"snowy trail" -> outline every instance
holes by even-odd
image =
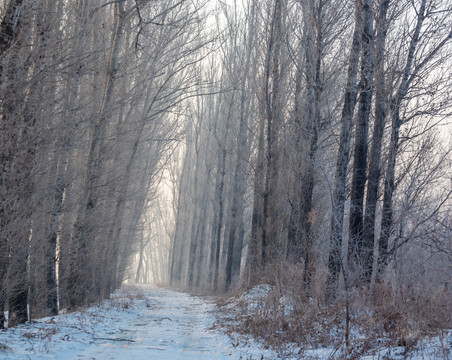
[[[234,346],[231,338],[212,326],[215,320],[213,312],[215,305],[204,299],[179,292],[150,286],[141,287],[143,296],[133,300],[123,295],[119,294],[111,300],[80,313],[74,313],[45,319],[0,333],[0,344],[8,345],[8,352],[0,352],[0,359],[131,359],[135,360],[144,359],[158,360],[163,359],[210,359],[262,359],[271,359],[275,356],[252,342],[247,348]]]
[[[231,358],[232,352],[230,341],[227,337],[214,331],[208,329],[212,324],[213,319],[211,312],[213,305],[207,303],[199,298],[193,297],[186,294],[164,289],[153,288],[149,291],[152,295],[146,304],[146,308],[136,321],[126,328],[119,328],[101,342],[83,351],[82,358],[109,359],[142,358],[157,359],[216,359]],[[111,338],[119,339],[112,344]]]

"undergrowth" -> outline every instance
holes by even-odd
[[[441,290],[411,292],[409,297],[406,291],[394,291],[384,284],[375,287],[371,290],[365,289],[354,289],[347,293],[338,293],[335,301],[326,303],[321,296],[306,297],[299,287],[280,283],[274,285],[261,285],[245,291],[228,299],[223,299],[218,302],[220,310],[220,324],[231,332],[250,335],[282,354],[288,353],[301,359],[308,359],[307,351],[315,349],[327,349],[320,358],[339,359],[359,359],[365,355],[373,355],[381,359],[407,359],[425,346],[425,342],[435,337],[438,344],[432,359],[449,359],[452,343],[452,303],[448,294]],[[346,324],[347,305],[350,316],[348,330]]]

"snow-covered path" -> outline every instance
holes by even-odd
[[[268,351],[260,350],[257,344],[246,347],[235,347],[231,338],[212,326],[214,322],[214,304],[204,299],[179,292],[160,288],[147,286],[142,288],[137,297],[119,294],[111,300],[80,313],[68,314],[53,318],[48,318],[0,333],[0,344],[8,345],[9,351],[0,352],[0,359],[136,359],[197,359],[261,359],[262,353],[266,359],[272,358]]]
[[[107,333],[105,339],[100,339],[82,353],[84,358],[108,359],[138,359],[143,358],[156,359],[220,359],[228,357],[231,353],[230,344],[227,338],[217,332],[208,329],[212,324],[212,305],[196,297],[192,297],[187,294],[153,287],[149,292],[150,296],[146,302],[144,310],[123,327],[118,327]]]

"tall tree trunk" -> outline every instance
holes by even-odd
[[[18,26],[19,22],[22,17],[22,8],[23,0],[9,0],[6,6],[0,25],[0,87],[3,83],[2,79],[3,73],[3,61],[5,54],[12,45],[17,34]]]
[[[200,286],[203,274],[205,270],[204,264],[205,264],[206,237],[207,222],[208,216],[208,192],[204,191],[202,198],[201,221],[198,227],[196,238],[199,239],[199,248],[197,256],[196,265],[194,273],[195,276],[194,285],[196,289]]]
[[[350,216],[348,258],[348,268],[357,277],[357,281],[363,280],[369,282],[372,274],[373,252],[373,244],[367,244],[363,243],[363,236],[364,194],[366,182],[368,139],[368,133],[370,114],[372,105],[373,85],[373,70],[374,44],[373,39],[374,35],[373,24],[373,0],[365,0],[363,3],[363,27],[362,44],[361,67],[361,75],[359,101],[359,106],[355,133],[354,160],[350,194]]]
[[[385,123],[387,99],[385,80],[385,47],[387,28],[387,14],[390,2],[389,0],[381,0],[380,5],[379,13],[376,25],[375,60],[375,91],[376,95],[374,128],[372,136],[372,141],[371,150],[369,156],[369,166],[367,187],[365,212],[364,216],[363,243],[368,252],[373,254],[375,238],[375,221],[378,197],[378,192],[381,174],[381,162],[382,142]],[[371,271],[369,268],[373,266],[373,256],[369,256],[367,266],[367,280],[370,281]]]
[[[331,232],[330,238],[331,246],[329,254],[328,263],[327,297],[334,298],[340,272],[343,266],[342,253],[343,224],[346,193],[347,168],[350,157],[350,151],[351,135],[354,111],[358,92],[357,85],[358,66],[359,62],[361,46],[362,26],[362,12],[359,0],[355,1],[355,22],[351,48],[348,65],[346,86],[345,87],[344,103],[341,116],[341,129],[333,190],[332,209]]]
[[[293,121],[295,129],[294,133],[296,134],[295,145],[295,156],[294,163],[295,183],[294,196],[289,199],[290,211],[288,230],[287,258],[290,262],[297,263],[303,258],[303,247],[301,229],[299,223],[300,217],[300,208],[301,202],[298,195],[301,191],[300,180],[302,176],[302,163],[301,159],[302,155],[302,113],[302,92],[303,86],[302,81],[303,77],[302,64],[300,60],[297,67],[295,79],[294,106],[294,110]],[[300,55],[299,60],[303,57]]]
[[[28,321],[28,292],[29,288],[28,263],[29,249],[31,236],[32,216],[36,208],[33,196],[35,192],[35,188],[33,172],[36,166],[38,145],[37,123],[44,80],[42,70],[44,63],[46,42],[48,34],[40,31],[40,23],[33,22],[31,17],[24,21],[21,15],[21,2],[9,2],[0,28],[2,66],[0,76],[3,76],[0,85],[4,86],[3,79],[7,81],[8,90],[2,96],[1,134],[3,139],[0,158],[1,164],[1,207],[0,217],[1,231],[0,235],[1,249],[4,253],[0,254],[7,261],[2,261],[0,272],[6,275],[6,265],[9,276],[5,281],[2,291],[1,313],[7,297],[9,314],[9,325],[13,326]],[[21,47],[26,37],[35,40],[35,48]],[[23,20],[19,31],[19,19]],[[8,69],[3,73],[5,64]],[[0,320],[3,327],[3,315]],[[8,290],[5,291],[6,280]]]
[[[248,285],[253,285],[258,281],[262,268],[262,235],[264,224],[264,215],[263,211],[264,207],[264,203],[263,198],[265,182],[264,183],[265,175],[264,169],[265,167],[265,121],[264,116],[260,116],[259,123],[259,130],[257,150],[257,159],[254,173],[253,202],[253,206],[250,241],[248,246],[247,265],[246,264],[247,269]]]
[[[244,200],[246,181],[244,170],[244,163],[248,156],[248,128],[249,106],[248,93],[249,89],[247,86],[249,79],[249,73],[251,69],[251,58],[252,46],[254,42],[255,3],[253,2],[250,9],[249,20],[246,43],[246,50],[240,87],[240,102],[239,127],[236,148],[236,153],[234,173],[234,178],[233,193],[231,211],[231,224],[227,238],[226,277],[226,291],[230,289],[233,278],[238,279],[240,275],[242,252],[244,233],[243,215],[244,209]]]
[[[143,232],[140,237],[140,241],[139,254],[138,264],[135,276],[135,283],[139,283],[140,281],[141,274],[144,260],[143,258],[144,256],[144,250],[147,243],[145,244],[144,245]]]
[[[40,73],[41,69],[45,69],[47,59],[46,55],[51,40],[53,45],[57,40],[56,35],[61,23],[63,10],[63,5],[62,1],[41,1],[36,17],[36,40],[39,59],[35,66],[36,73]],[[57,213],[52,213],[49,221],[47,237],[44,246],[45,248],[44,261],[45,274],[44,275],[46,291],[45,290],[46,297],[45,301],[46,309],[46,315],[58,315],[58,296],[56,267],[57,231],[61,210]],[[46,96],[51,99],[56,97],[55,75],[52,73],[49,78],[51,84],[46,90],[50,92]],[[57,189],[54,199],[55,202],[63,201],[58,196],[63,193],[59,191],[62,184],[58,179],[55,185]],[[44,81],[38,78],[38,87],[36,91],[39,95],[44,93]],[[57,154],[53,162],[57,167],[59,157]],[[32,113],[37,115],[39,113],[38,109],[33,109]],[[52,178],[51,184],[55,184]],[[38,99],[37,103],[42,102]],[[54,176],[55,172],[51,174]]]
[[[2,282],[0,285],[0,329],[4,328],[5,319],[4,312],[6,303],[7,291],[6,277],[8,265],[8,248],[7,233],[8,229],[7,225],[9,221],[7,217],[10,215],[6,211],[8,200],[8,173],[11,168],[11,164],[13,149],[8,147],[15,145],[15,141],[11,137],[8,120],[3,113],[0,123],[0,134],[1,138],[0,147],[0,165],[1,167],[0,186],[0,275]],[[4,62],[6,61],[6,54],[14,42],[18,33],[18,25],[22,16],[22,0],[10,0],[5,6],[5,10],[0,25],[0,91],[2,91],[1,102],[2,112],[8,111],[8,105],[5,103],[6,97],[3,91]]]
[[[86,300],[88,282],[86,273],[87,269],[87,246],[93,235],[92,230],[92,223],[98,199],[96,191],[98,179],[100,174],[100,164],[102,156],[101,149],[105,136],[105,130],[108,120],[108,113],[113,98],[113,94],[118,67],[120,45],[123,34],[125,22],[125,6],[123,2],[119,2],[115,4],[115,26],[111,44],[111,50],[108,60],[107,72],[105,80],[103,97],[99,112],[96,116],[95,123],[88,156],[83,202],[80,207],[75,226],[74,234],[76,247],[76,262],[77,266],[71,269],[71,273],[68,282],[69,301],[71,307],[79,306],[84,304]]]
[[[56,163],[55,188],[53,197],[54,201],[52,212],[52,218],[49,231],[48,240],[50,244],[56,243],[59,238],[58,245],[60,249],[59,260],[59,272],[58,276],[59,280],[60,307],[66,307],[66,284],[70,270],[72,258],[71,248],[72,246],[69,235],[70,231],[61,232],[62,226],[61,221],[63,217],[63,211],[65,200],[68,196],[68,184],[67,173],[69,167],[76,130],[80,120],[77,119],[76,106],[82,79],[80,68],[86,65],[84,60],[82,59],[86,50],[87,37],[88,33],[88,17],[91,5],[89,1],[83,0],[78,0],[75,6],[76,11],[74,12],[75,22],[75,29],[73,35],[76,39],[74,47],[75,60],[66,75],[63,105],[62,128],[57,140],[55,161]]]
[[[242,88],[241,110],[239,130],[239,134],[237,142],[237,147],[236,160],[234,172],[234,181],[231,212],[231,221],[228,235],[225,239],[227,252],[226,253],[226,279],[225,288],[227,292],[230,288],[233,278],[238,278],[240,274],[243,240],[243,227],[244,195],[245,186],[244,181],[243,162],[246,152],[247,134],[246,136],[247,120],[244,105],[244,91]]]
[[[185,242],[183,236],[185,225],[184,216],[185,218],[187,212],[182,208],[184,208],[186,184],[188,181],[189,163],[188,159],[189,153],[187,152],[183,162],[182,172],[181,172],[179,189],[175,221],[176,223],[174,235],[172,240],[170,266],[169,273],[170,281],[169,286],[180,285],[181,279],[182,259],[185,246]]]
[[[396,160],[399,143],[399,131],[402,123],[400,116],[400,106],[408,90],[410,79],[413,75],[412,73],[415,51],[418,44],[421,30],[425,17],[427,0],[423,0],[417,13],[417,23],[413,35],[411,39],[402,79],[395,95],[391,100],[390,109],[392,118],[391,129],[391,138],[389,148],[388,160],[385,175],[384,189],[383,210],[379,242],[378,246],[379,250],[378,261],[378,277],[381,278],[384,269],[389,261],[389,239],[393,230],[393,195],[395,188],[395,172]]]
[[[200,252],[201,240],[198,236],[200,235],[203,221],[204,223],[205,221],[204,215],[207,204],[205,200],[204,177],[205,172],[202,163],[203,157],[206,153],[206,148],[201,148],[201,146],[208,146],[208,142],[204,141],[201,130],[203,107],[202,99],[198,97],[196,106],[199,114],[199,118],[195,126],[194,143],[194,153],[195,161],[193,175],[192,195],[196,205],[192,211],[193,215],[191,221],[191,235],[189,238],[190,244],[188,258],[187,283],[186,284],[189,289],[193,288],[195,277],[195,270],[199,252]]]
[[[197,204],[197,205],[193,211],[193,215],[191,221],[191,231],[189,239],[190,242],[188,258],[188,265],[186,286],[190,289],[192,289],[194,282],[194,274],[195,266],[197,258],[197,254],[199,251],[199,239],[197,236],[199,232],[199,228],[201,224],[204,220],[201,216],[203,209],[199,208],[203,206],[202,201],[201,204]],[[198,200],[199,191],[199,187],[198,183],[201,171],[200,170],[200,158],[199,149],[196,149],[195,154],[196,160],[194,173],[193,194],[195,199]],[[199,139],[195,140],[198,144]],[[199,132],[196,136],[199,138]]]
[[[262,266],[265,268],[275,254],[277,246],[279,228],[278,225],[279,220],[277,190],[278,176],[278,139],[280,124],[281,107],[280,102],[280,84],[281,80],[280,65],[280,56],[282,40],[282,5],[281,0],[275,0],[271,24],[269,43],[266,57],[264,93],[265,98],[267,130],[266,139],[267,144],[266,153],[266,161],[265,184],[263,198],[263,217],[262,246]]]
[[[213,290],[217,292],[219,285],[220,270],[219,272],[220,262],[221,236],[222,232],[225,212],[225,204],[224,193],[226,170],[227,141],[230,124],[232,107],[229,107],[225,126],[227,127],[222,131],[223,135],[219,145],[219,149],[218,158],[219,162],[218,167],[217,182],[216,187],[218,187],[218,222],[215,231],[215,246],[214,269]],[[233,103],[235,92],[233,94],[231,103]]]
[[[299,225],[301,230],[303,249],[304,266],[303,285],[307,296],[311,296],[312,286],[312,281],[315,269],[314,264],[314,241],[311,227],[315,217],[313,211],[313,204],[312,204],[314,185],[314,176],[318,143],[318,136],[320,120],[320,100],[322,85],[321,75],[322,69],[323,43],[323,33],[322,22],[324,1],[320,0],[316,5],[310,2],[305,12],[306,35],[305,54],[305,60],[306,68],[305,70],[307,85],[306,107],[307,111],[305,123],[301,131],[304,145],[306,149],[301,157],[303,160],[301,182],[301,200]]]
[[[212,203],[212,210],[213,214],[212,219],[212,223],[210,235],[210,246],[209,266],[208,264],[209,272],[207,282],[213,289],[216,285],[214,280],[215,276],[215,270],[220,258],[220,245],[217,240],[217,236],[220,219],[220,215],[223,211],[223,187],[220,186],[221,180],[221,173],[220,169],[221,167],[222,155],[220,149],[217,149],[214,144],[216,156],[217,154],[217,164],[215,177],[214,196]],[[210,111],[209,115],[211,119],[217,119],[219,115],[221,104],[220,97],[218,97],[214,111],[210,106],[209,111]],[[218,120],[215,120],[209,129],[209,131],[213,131],[214,136],[216,139],[216,132]],[[221,230],[220,232],[220,241],[221,239]]]

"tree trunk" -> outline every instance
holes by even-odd
[[[302,163],[301,159],[303,151],[302,150],[302,114],[303,114],[301,101],[303,84],[302,83],[303,75],[302,68],[302,64],[299,62],[296,73],[295,80],[294,105],[294,115],[293,122],[295,127],[294,132],[296,134],[295,145],[295,157],[294,161],[295,185],[293,200],[289,198],[290,212],[288,230],[287,258],[289,262],[296,263],[300,262],[303,256],[303,247],[301,229],[299,222],[301,216],[300,213],[300,208],[301,202],[298,195],[302,191],[301,187],[302,167]]]
[[[341,129],[335,175],[332,204],[332,209],[331,232],[330,238],[331,246],[329,254],[328,263],[327,298],[334,298],[340,272],[343,267],[342,254],[342,244],[344,212],[346,196],[345,189],[346,191],[347,170],[350,157],[350,152],[351,134],[353,123],[353,118],[357,95],[357,84],[358,66],[361,47],[362,25],[362,14],[360,1],[355,1],[355,22],[352,42],[352,46],[349,58],[343,108],[341,116]]]
[[[108,113],[113,97],[113,93],[118,67],[119,51],[125,23],[125,6],[123,2],[115,3],[115,27],[112,39],[111,52],[108,59],[107,73],[104,86],[104,92],[99,112],[96,116],[93,135],[91,141],[87,164],[87,169],[85,177],[85,186],[83,198],[83,202],[80,207],[75,226],[74,234],[76,247],[76,267],[71,268],[71,273],[68,282],[69,298],[70,306],[75,307],[85,304],[88,287],[87,264],[87,245],[93,235],[92,232],[92,223],[97,203],[97,195],[96,191],[100,170],[100,164],[102,155],[101,148],[104,141],[106,127],[108,120]]]
[[[3,61],[5,54],[12,45],[17,34],[18,25],[22,17],[22,8],[23,0],[10,0],[6,5],[2,20],[0,24],[0,86],[4,83],[2,82],[3,70]]]
[[[265,149],[264,145],[265,135],[265,121],[263,116],[261,116],[259,122],[259,130],[257,150],[257,161],[254,173],[253,202],[253,206],[250,241],[248,247],[247,266],[248,285],[254,285],[259,279],[259,275],[262,269],[262,235],[264,224],[264,216],[263,212],[264,206],[263,197],[265,181],[264,183],[265,175],[264,171],[265,163]]]
[[[138,264],[135,277],[135,283],[139,283],[140,278],[142,270],[144,259],[143,261],[145,245],[143,239],[143,233],[140,237],[140,247]]]
[[[385,175],[384,189],[383,210],[379,242],[378,246],[379,250],[378,261],[378,278],[380,279],[385,268],[389,261],[389,239],[393,230],[393,195],[395,188],[395,172],[396,160],[399,143],[399,132],[401,124],[400,111],[400,106],[408,90],[410,79],[413,75],[412,73],[415,51],[417,47],[422,26],[425,18],[427,0],[423,0],[418,11],[416,27],[410,41],[410,45],[401,82],[395,95],[391,101],[390,107],[392,119],[391,128],[391,138],[389,148],[388,160]]]
[[[0,247],[6,252],[0,256],[8,258],[8,291],[3,293],[8,298],[9,318],[9,327],[28,321],[28,304],[29,278],[28,260],[31,238],[32,217],[36,207],[33,196],[35,192],[35,181],[33,173],[36,166],[38,138],[37,118],[40,108],[44,79],[41,70],[45,63],[45,48],[48,34],[41,31],[42,22],[34,23],[30,20],[22,22],[22,28],[19,32],[18,23],[20,18],[21,2],[10,2],[1,25],[2,66],[7,65],[8,90],[2,97],[2,115],[1,121],[3,140],[0,158],[2,172],[1,189],[2,211],[0,215],[2,232],[0,241],[7,243]],[[28,47],[21,47],[27,37],[33,38],[36,46],[32,50]],[[12,48],[13,39],[17,40]],[[9,17],[11,11],[16,13]],[[0,272],[5,272],[5,267]]]
[[[365,0],[363,3],[363,29],[362,40],[361,73],[359,105],[355,135],[354,160],[350,194],[350,217],[348,259],[348,269],[353,272],[358,282],[362,280],[369,282],[372,274],[373,252],[373,244],[367,244],[363,243],[363,223],[364,193],[366,182],[368,139],[368,133],[370,114],[372,105],[373,85],[373,59],[374,55],[373,30],[373,0]]]
[[[305,292],[307,296],[311,296],[312,288],[312,281],[315,269],[314,264],[314,241],[312,231],[312,225],[315,219],[312,202],[314,186],[314,176],[318,143],[318,135],[320,123],[320,99],[322,88],[322,82],[321,78],[323,57],[323,26],[322,22],[324,1],[319,1],[315,6],[311,1],[304,15],[311,14],[305,18],[306,28],[305,62],[306,66],[307,95],[306,98],[307,115],[306,122],[302,131],[302,136],[306,149],[301,157],[304,163],[302,167],[301,186],[301,199],[300,224],[303,247],[304,269],[303,282]]]
[[[202,198],[202,204],[201,221],[198,227],[196,238],[199,239],[199,249],[197,257],[196,265],[195,270],[195,279],[194,284],[196,289],[200,286],[202,278],[204,274],[205,268],[204,266],[205,262],[206,237],[206,233],[208,214],[208,192],[204,191]]]
[[[50,218],[49,234],[46,234],[45,255],[44,263],[45,268],[46,304],[46,315],[58,315],[58,289],[56,268],[57,250],[57,236],[58,226],[61,214],[61,207],[56,207]],[[45,56],[49,46],[50,36],[55,36],[55,29],[59,29],[61,22],[63,10],[63,5],[62,1],[42,1],[37,16],[37,26],[36,33],[39,55],[39,60],[35,67],[37,73],[40,73],[41,68],[45,68]],[[56,181],[51,180],[51,184],[55,184],[56,191],[53,199],[56,204],[63,203],[64,179],[58,177]],[[55,80],[55,75],[51,74],[50,82],[53,84],[50,87],[51,91],[47,96],[54,99],[56,95]],[[38,80],[39,85],[37,92],[42,95],[44,85],[42,80]],[[60,156],[56,154],[54,161],[56,167],[55,171],[58,170]],[[37,115],[40,112],[35,108],[32,112]],[[54,171],[51,176],[54,176]]]
[[[255,5],[253,1],[251,10],[249,14],[250,18],[248,26],[245,58],[242,70],[242,74],[240,88],[240,114],[238,135],[236,145],[236,153],[234,173],[234,179],[231,212],[231,224],[227,238],[226,279],[226,291],[229,290],[234,279],[238,279],[240,275],[242,252],[244,233],[243,215],[244,209],[244,200],[246,181],[244,170],[244,162],[248,157],[248,130],[249,104],[248,95],[249,89],[247,86],[249,79],[249,73],[251,69],[251,58],[252,46],[254,42],[254,7]]]
[[[229,108],[226,120],[226,128],[223,132],[223,136],[220,144],[219,145],[219,151],[218,156],[219,160],[217,182],[216,187],[218,187],[218,222],[215,231],[215,247],[213,288],[214,292],[218,290],[219,282],[220,251],[221,247],[221,236],[223,225],[225,201],[224,197],[224,193],[226,169],[226,164],[227,146],[226,142],[230,124],[231,108]]]
[[[76,39],[74,46],[75,61],[70,67],[65,80],[64,100],[62,122],[62,128],[57,140],[55,152],[56,171],[53,196],[54,200],[48,238],[50,249],[57,245],[57,238],[60,247],[59,264],[59,280],[60,306],[66,306],[64,299],[66,298],[66,287],[61,285],[66,283],[67,279],[67,275],[70,271],[71,244],[69,240],[71,236],[66,236],[67,232],[59,233],[62,227],[61,223],[65,201],[68,196],[68,185],[67,172],[70,164],[71,152],[73,145],[77,127],[80,124],[75,111],[82,78],[79,69],[87,64],[82,59],[86,50],[87,35],[88,29],[88,17],[91,5],[85,0],[78,0],[76,5],[75,20],[76,25],[73,35]],[[49,277],[53,269],[53,261],[49,257]],[[53,250],[49,250],[49,256],[53,253]]]
[[[367,188],[366,199],[366,207],[364,216],[363,241],[364,251],[367,251],[367,282],[372,274],[371,268],[373,267],[373,254],[375,238],[375,221],[381,172],[381,162],[382,142],[385,123],[387,98],[385,80],[385,47],[387,27],[387,22],[386,18],[390,2],[389,0],[381,0],[380,7],[376,27],[377,32],[375,46],[376,50],[375,57],[375,91],[376,95],[374,128],[372,136],[372,141],[371,150],[369,156],[369,164]]]
[[[11,130],[8,121],[7,114],[3,113],[0,123],[0,134],[1,138],[0,147],[0,168],[2,176],[0,178],[0,270],[0,279],[6,279],[9,260],[8,251],[8,241],[7,233],[8,229],[9,215],[5,209],[8,202],[9,190],[8,177],[7,175],[11,168],[12,155],[14,152],[12,146],[15,146],[15,141],[11,136]],[[2,20],[0,24],[0,87],[3,87],[3,75],[5,57],[7,52],[13,44],[18,32],[18,24],[22,16],[22,0],[10,0],[6,5]],[[0,290],[0,329],[4,329],[5,318],[4,313],[6,302],[7,292],[6,283],[2,283]],[[3,104],[4,107],[3,112],[8,111],[8,106]],[[2,93],[2,102],[6,101],[6,96]]]
[[[279,134],[281,109],[279,92],[281,79],[280,66],[280,57],[282,38],[282,5],[281,0],[275,0],[274,9],[272,16],[270,35],[266,59],[264,94],[265,98],[267,130],[266,133],[266,161],[265,184],[263,198],[263,220],[262,243],[262,265],[264,269],[276,254],[277,242],[279,238],[279,229],[278,225],[279,219],[277,186],[278,180],[278,138]]]

